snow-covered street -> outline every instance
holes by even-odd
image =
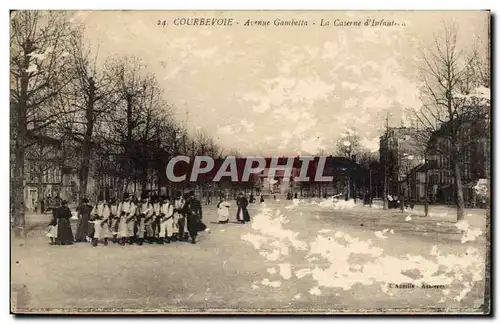
[[[204,218],[211,231],[201,234],[197,245],[177,242],[169,245],[121,246],[112,244],[95,248],[79,244],[71,246],[50,246],[42,231],[25,239],[12,238],[12,288],[19,308],[45,308],[85,311],[138,310],[195,311],[262,310],[340,312],[376,311],[380,309],[402,312],[434,312],[446,308],[450,311],[477,311],[483,302],[485,259],[484,221],[471,214],[460,224],[393,211],[388,211],[356,205],[349,202],[282,200],[250,205],[251,224],[216,224],[215,205],[204,206]]]

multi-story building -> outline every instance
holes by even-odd
[[[398,195],[403,196],[408,195],[408,187],[406,184],[406,176],[412,169],[416,167],[424,161],[424,156],[418,130],[411,127],[392,127],[387,130],[385,134],[380,137],[380,146],[379,150],[380,158],[380,163],[387,179],[388,191],[388,195]]]
[[[63,165],[61,141],[57,139],[47,136],[28,132],[28,142],[25,157],[25,184],[24,189],[25,205],[28,210],[34,210],[41,199],[53,198],[61,195],[62,175],[62,169]]]
[[[485,120],[480,120],[465,122],[458,120],[458,141],[459,145],[457,157],[461,173],[461,180],[463,189],[464,199],[467,204],[473,204],[474,200],[474,192],[473,188],[480,179],[488,178],[487,172],[488,146],[488,128]],[[452,159],[452,146],[450,130],[451,123],[447,122],[431,135],[427,148],[428,180],[429,196],[432,201],[443,203],[451,203],[455,202],[456,192],[454,166]]]

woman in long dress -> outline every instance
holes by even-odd
[[[228,223],[229,219],[229,210],[230,204],[223,198],[225,197],[221,197],[221,199],[217,205],[218,219],[218,223],[220,224],[224,224]]]
[[[238,205],[237,214],[237,220],[238,222],[243,224],[250,221],[250,217],[248,212],[247,207],[249,203],[247,198],[241,193],[239,193],[237,200],[237,207]]]
[[[93,207],[89,205],[89,201],[86,197],[82,201],[82,205],[77,209],[78,214],[79,222],[76,234],[76,242],[87,242],[87,238],[91,235],[91,226],[94,226],[90,222],[90,217]]]
[[[60,207],[56,209],[55,215],[57,219],[57,235],[56,244],[63,245],[69,245],[74,243],[74,239],[70,223],[70,220],[72,216],[70,209],[67,206],[67,201],[63,200]]]

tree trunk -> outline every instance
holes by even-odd
[[[29,76],[25,69],[28,69],[30,57],[25,54],[23,63],[24,65],[20,80],[20,97],[15,109],[17,119],[16,122],[17,133],[15,145],[15,164],[14,168],[13,195],[11,198],[12,210],[14,220],[14,236],[24,236],[26,223],[25,216],[24,189],[25,171],[24,173],[25,163],[25,148],[27,133],[27,110],[28,94]],[[26,52],[31,54],[31,47]]]
[[[80,192],[80,200],[86,197],[90,164],[91,146],[94,122],[94,115],[95,87],[94,81],[91,77],[89,80],[89,98],[86,109],[86,130],[83,142],[82,149],[82,158],[80,166],[79,178]]]
[[[464,210],[464,201],[462,183],[460,168],[459,162],[455,161],[454,164],[455,181],[456,189],[456,194],[457,216],[457,221],[463,220],[465,215]]]
[[[384,181],[383,204],[383,209],[386,210],[388,209],[388,183],[387,170],[385,166],[384,169]]]
[[[25,236],[25,214],[24,191],[24,156],[25,158],[24,139],[19,133],[18,135],[15,150],[15,158],[14,175],[13,188],[11,200],[13,216],[14,220],[14,236]]]
[[[43,197],[43,188],[42,181],[39,181],[38,186],[37,184],[38,199],[36,208],[39,213],[43,213],[41,211],[41,197]]]
[[[84,145],[82,152],[82,159],[79,172],[79,193],[80,203],[83,198],[87,196],[88,174],[89,176],[89,152],[88,148],[85,148],[85,142]]]
[[[426,170],[425,176],[424,193],[424,216],[427,217],[428,215],[429,204],[428,203],[428,171]]]

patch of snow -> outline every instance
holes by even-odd
[[[384,233],[380,231],[376,231],[375,233],[374,231],[375,236],[380,239],[385,239],[389,237],[382,234]]]
[[[312,273],[311,269],[307,268],[303,269],[302,269],[295,272],[295,276],[299,279],[300,279],[308,275],[312,274]]]
[[[291,264],[289,263],[284,263],[279,265],[280,269],[280,274],[283,279],[287,280],[291,278],[292,276],[292,271]]]
[[[261,284],[267,286],[277,288],[281,286],[281,281],[270,281],[270,280],[266,278],[261,281]]]

